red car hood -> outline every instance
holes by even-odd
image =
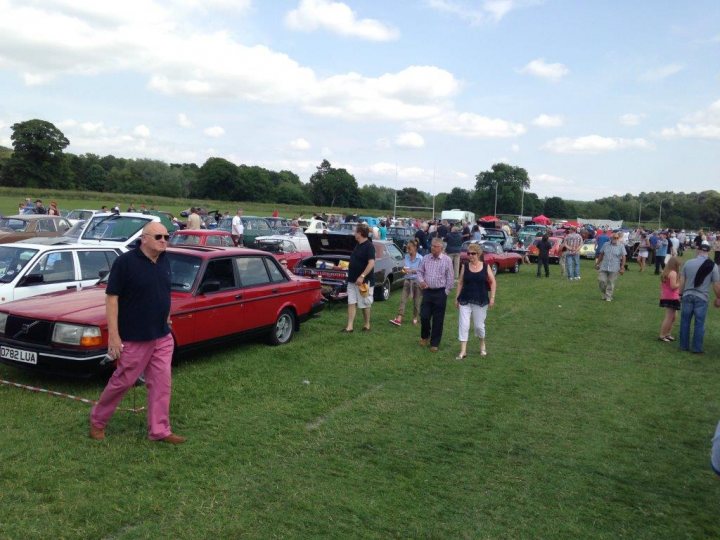
[[[106,325],[105,298],[105,286],[96,286],[77,291],[66,291],[19,300],[0,305],[0,311],[15,315],[29,318],[55,321],[59,320],[78,323],[102,326]]]

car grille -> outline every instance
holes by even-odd
[[[50,344],[53,330],[53,323],[49,321],[40,320],[14,316],[10,315],[7,319],[5,333],[5,337],[15,340],[30,343],[46,345]]]

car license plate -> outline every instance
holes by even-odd
[[[37,353],[35,352],[22,350],[4,346],[0,346],[0,358],[2,358],[24,363],[33,364],[37,364]]]

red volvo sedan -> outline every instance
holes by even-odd
[[[260,251],[240,248],[176,247],[167,250],[172,272],[171,310],[172,332],[178,352],[206,345],[222,343],[255,334],[266,334],[271,344],[277,345],[289,342],[301,323],[322,310],[325,304],[319,281],[289,275],[271,255]],[[52,373],[90,375],[104,369],[101,364],[107,349],[107,324],[105,312],[105,284],[101,281],[98,285],[75,292],[62,292],[3,304],[0,308],[0,363]]]

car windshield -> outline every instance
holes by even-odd
[[[75,239],[79,239],[80,236],[86,224],[86,220],[80,220],[63,234],[63,236]]]
[[[190,291],[199,271],[202,262],[201,258],[189,255],[174,253],[167,253],[168,258],[171,270],[171,289],[175,291],[186,292]]]
[[[218,222],[217,229],[219,230],[228,231],[226,232],[231,232],[232,224],[232,217],[224,217]]]
[[[21,270],[25,267],[28,262],[39,250],[24,248],[12,245],[0,245],[0,282],[7,283],[13,280]]]
[[[9,218],[0,218],[0,229],[11,230],[17,232],[23,232],[26,230],[28,223],[27,221],[21,219]]]
[[[151,220],[139,217],[133,217],[117,215],[94,216],[82,236],[82,240],[97,240],[120,241],[126,241],[138,232]]]

